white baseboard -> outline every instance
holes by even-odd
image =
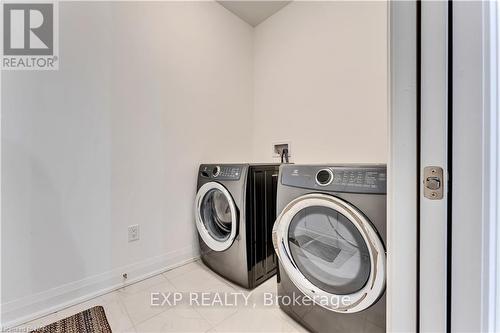
[[[1,305],[1,321],[0,328],[7,328],[14,327],[33,320],[99,296],[145,279],[193,261],[198,258],[198,253],[197,248],[191,247],[187,247],[182,249],[174,251],[136,263],[115,269],[111,271],[60,286],[52,289],[5,303]],[[122,275],[125,271],[128,276],[125,281]]]

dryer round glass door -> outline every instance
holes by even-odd
[[[223,251],[230,247],[233,242],[236,235],[237,227],[237,213],[235,204],[230,194],[224,186],[215,182],[209,182],[200,187],[195,199],[196,205],[195,211],[196,225],[199,233],[204,242],[213,250],[218,251]]]
[[[318,304],[332,311],[350,313],[362,311],[376,302],[385,290],[385,250],[383,244],[373,226],[359,210],[341,199],[326,194],[308,194],[292,201],[277,218],[273,232],[273,238],[275,249],[286,272],[297,288]]]

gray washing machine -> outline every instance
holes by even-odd
[[[317,332],[386,332],[386,299],[385,295],[386,273],[386,165],[283,165],[280,169],[277,197],[277,217],[273,230],[273,243],[279,258],[278,287],[278,299],[280,308],[310,331]]]
[[[195,202],[195,219],[199,237],[200,255],[203,262],[216,273],[229,280],[245,288],[252,289],[277,273],[277,260],[272,241],[272,230],[276,214],[276,193],[279,164],[202,164],[199,169],[197,191]]]

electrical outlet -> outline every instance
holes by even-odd
[[[140,237],[139,232],[139,226],[137,223],[136,225],[132,225],[128,226],[128,241],[130,242],[134,241],[139,240]]]

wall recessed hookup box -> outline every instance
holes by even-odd
[[[287,141],[283,141],[279,142],[273,143],[273,157],[276,158],[280,158],[284,148],[288,150],[288,157],[291,157],[291,142]]]

